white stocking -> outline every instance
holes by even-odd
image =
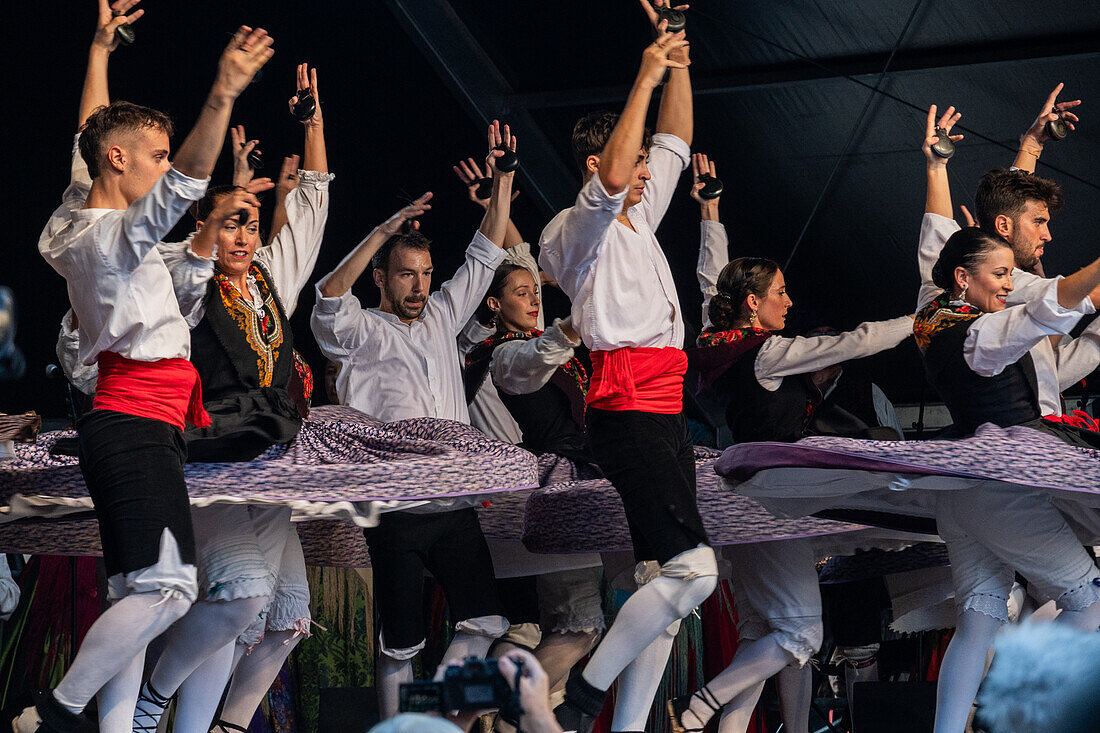
[[[380,653],[376,667],[376,684],[379,700],[380,718],[385,721],[398,713],[400,699],[399,694],[400,684],[414,682],[412,659],[397,660]]]
[[[454,660],[462,661],[468,656],[484,657],[495,639],[493,637],[472,633],[468,631],[458,631],[453,637],[445,652],[439,668],[441,670],[446,668],[449,661]]]
[[[266,633],[261,643],[241,659],[232,676],[229,692],[224,703],[220,719],[240,727],[247,727],[286,660],[303,636],[291,630]]]
[[[145,661],[145,650],[143,649],[132,659],[130,663],[103,686],[96,695],[100,723],[99,731],[118,731],[122,733],[129,733],[132,727],[135,706],[141,684],[141,678]]]
[[[200,666],[191,673],[180,687],[173,725],[173,733],[208,733],[222,695],[229,679],[235,642],[231,641],[206,659]]]
[[[801,666],[793,662],[778,672],[776,679],[780,710],[784,730],[799,732],[808,730],[812,690],[812,667],[808,664]]]
[[[759,682],[737,695],[722,708],[722,714],[719,724],[718,733],[746,733],[753,713],[757,705],[764,688],[764,682]]]
[[[582,675],[589,684],[600,690],[607,690],[623,670],[671,624],[683,618],[708,597],[716,585],[716,576],[705,575],[689,579],[661,576],[654,579],[635,592],[621,608],[615,621],[592,656]]]
[[[963,733],[986,666],[986,656],[1001,625],[999,620],[975,610],[966,610],[958,613],[956,630],[942,661],[937,688],[937,700],[934,729],[934,733]]]
[[[678,621],[667,628],[626,667],[619,677],[613,721],[611,731],[643,731],[656,693],[664,674],[680,623]]]
[[[173,627],[169,633],[167,644],[150,678],[151,685],[163,696],[172,696],[187,677],[209,657],[233,642],[263,609],[269,599],[265,595],[228,601],[205,601],[196,603],[183,619]]]
[[[778,644],[777,633],[772,633],[760,639],[742,644],[730,665],[705,686],[711,695],[720,705],[724,705],[742,693],[776,674],[794,661],[793,655]],[[685,722],[698,721],[699,727],[703,727],[715,712],[704,701],[705,695],[697,694],[692,696],[689,708],[683,716],[694,716]]]
[[[187,612],[191,601],[171,595],[163,595],[159,592],[132,593],[116,602],[99,617],[89,630],[72,665],[53,693],[58,703],[76,713],[81,712],[99,690],[123,670],[129,670],[135,659],[143,660],[145,646]],[[131,733],[126,729],[100,729],[105,733]],[[116,689],[111,691],[117,701],[122,699],[123,691]],[[133,682],[132,673],[126,680]]]

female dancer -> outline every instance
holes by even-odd
[[[725,406],[727,420],[737,442],[770,441],[794,442],[808,433],[815,410],[828,390],[814,372],[831,368],[830,380],[841,363],[892,348],[912,333],[911,316],[863,324],[854,331],[835,335],[790,338],[777,335],[784,327],[787,310],[793,305],[777,263],[762,258],[740,258],[728,263],[728,245],[724,227],[718,222],[717,201],[699,198],[700,174],[717,175],[714,163],[698,153],[692,157],[696,180],[692,194],[702,207],[702,237],[698,277],[704,293],[705,327],[698,340],[701,347],[692,355],[705,381],[715,386]],[[805,662],[819,649],[822,640],[821,607],[813,544],[807,539],[723,547],[723,555],[731,562],[740,643],[731,665],[695,693],[668,701],[674,732],[701,731],[714,714],[723,711],[720,732],[744,731],[766,679],[783,672],[780,688],[783,720],[794,731],[808,727],[811,676]]]
[[[497,268],[483,305],[494,317],[497,332],[471,350],[466,359],[465,381],[468,399],[472,399],[488,380],[522,433],[520,445],[539,456],[558,455],[571,461],[583,472],[592,462],[583,428],[584,399],[588,384],[588,373],[573,351],[581,342],[569,319],[556,321],[544,332],[537,329],[541,305],[538,286],[529,267],[508,261]],[[570,668],[589,651],[604,628],[597,566],[543,572],[536,577],[543,636],[534,653],[549,674],[552,689],[563,685]],[[560,568],[557,557],[550,563]]]

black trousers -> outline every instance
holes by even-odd
[[[681,553],[708,542],[696,502],[696,474],[692,448],[684,416],[631,411],[611,411],[589,408],[585,414],[590,445],[597,464],[621,497],[632,539],[636,561],[655,560],[662,564]]]
[[[99,525],[107,576],[136,571],[157,564],[161,536],[165,528],[170,530],[178,543],[183,563],[194,564],[196,557],[189,501],[183,471],[186,453],[181,429],[162,421],[106,410],[91,410],[77,422],[80,467],[94,505]]]
[[[417,646],[427,635],[423,612],[424,569],[428,570],[442,587],[454,622],[485,616],[505,615],[498,593],[490,554],[474,508],[434,513],[391,512],[382,514],[378,527],[364,529],[373,571],[375,604],[379,614],[386,648],[407,649]]]

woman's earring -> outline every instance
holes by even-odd
[[[952,305],[961,305],[965,304],[965,298],[968,288],[968,284],[964,283],[963,287],[957,299],[950,301]]]
[[[755,309],[750,312],[749,321],[750,325],[754,325],[758,317],[758,313],[756,309]]]

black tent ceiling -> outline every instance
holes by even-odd
[[[968,135],[949,167],[956,204],[967,203],[983,170],[1011,163],[1016,142],[1055,83],[1066,82],[1065,98],[1083,98],[1082,125],[1067,141],[1048,145],[1038,169],[1063,183],[1068,205],[1055,216],[1045,263],[1048,273],[1068,273],[1096,256],[1092,212],[1100,206],[1100,5],[981,0],[800,0],[728,2],[701,0],[689,10],[696,106],[695,149],[713,156],[727,185],[721,212],[730,234],[732,255],[757,254],[785,262],[799,243],[786,275],[795,301],[792,329],[827,324],[842,328],[911,311],[918,282],[914,254],[923,201],[923,160],[918,148],[927,104],[959,106]],[[337,172],[328,235],[313,281],[329,270],[371,227],[401,205],[401,198],[431,188],[438,200],[424,227],[436,240],[437,271],[455,268],[478,216],[450,174],[450,163],[482,149],[481,121],[497,116],[516,123],[524,159],[516,219],[531,240],[557,207],[568,205],[579,184],[567,151],[572,122],[586,110],[620,107],[650,33],[636,0],[576,3],[397,0],[315,4],[245,0],[231,4],[205,0],[181,5],[146,1],[137,44],[112,58],[112,94],[169,110],[182,128],[189,125],[209,83],[224,32],[243,22],[265,26],[276,38],[276,55],[260,82],[240,100],[234,117],[263,141],[269,161],[301,147],[300,134],[284,111],[294,64],[305,59],[320,67],[332,169]],[[0,270],[0,283],[14,287],[21,308],[19,341],[31,367],[23,382],[0,384],[0,410],[62,411],[61,392],[39,375],[51,356],[57,321],[66,308],[64,285],[33,249],[39,232],[64,187],[69,144],[94,10],[91,0],[14,9],[13,27],[49,29],[49,45],[30,34],[20,34],[13,53],[23,109],[7,122],[12,182],[9,195],[9,266]],[[659,234],[676,275],[685,314],[697,318],[697,209],[687,195],[687,176]],[[897,402],[917,399],[921,370],[909,345],[865,365]],[[292,323],[315,369],[322,364],[307,332],[312,295],[306,292]],[[373,286],[363,282],[355,289],[365,304],[374,304]],[[228,176],[224,161],[214,178]]]

